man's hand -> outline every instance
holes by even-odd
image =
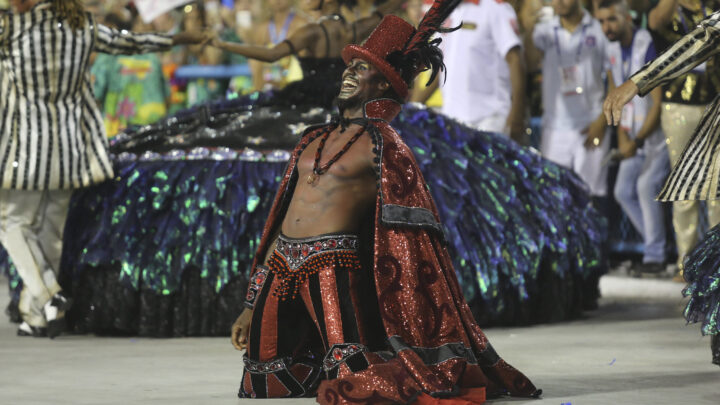
[[[241,314],[236,320],[232,326],[231,333],[231,341],[236,350],[242,350],[246,349],[248,342],[248,337],[252,319],[253,311],[247,308],[245,308]]]
[[[632,141],[623,147],[619,148],[619,151],[623,158],[626,159],[630,158],[636,155],[637,151],[637,144]]]
[[[217,33],[212,33],[208,35],[208,43],[212,46],[217,48],[222,49],[225,42],[221,39]]]
[[[586,139],[584,145],[586,149],[591,149],[599,147],[602,143],[604,139],[606,126],[602,120],[596,120],[584,129],[581,133],[586,135]]]
[[[627,104],[634,96],[638,94],[638,89],[636,84],[629,79],[620,86],[610,91],[605,100],[603,107],[603,112],[607,121],[608,125],[617,126],[620,122],[622,110],[625,104]]]
[[[632,140],[628,135],[622,128],[618,128],[618,152],[622,155],[623,159],[627,159],[632,157],[636,155],[637,151],[637,143]]]

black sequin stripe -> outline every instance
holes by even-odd
[[[400,336],[392,336],[388,339],[391,346],[396,353],[400,353],[401,351],[412,350],[419,356],[426,365],[434,365],[442,363],[451,359],[460,358],[464,359],[471,364],[478,364],[481,366],[492,366],[498,362],[500,358],[492,347],[488,344],[486,351],[480,354],[480,362],[471,348],[467,348],[462,342],[454,342],[431,348],[419,347],[410,346],[404,342]]]
[[[255,303],[255,310],[253,311],[252,324],[256,324],[256,327],[250,327],[248,354],[251,354],[255,356],[259,356],[260,350],[260,343],[262,331],[260,326],[262,325],[262,320],[264,313],[264,308],[274,276],[272,273],[269,273],[263,289],[261,289]],[[257,361],[259,358],[253,358],[251,359]]]
[[[325,347],[328,345],[327,338],[327,331],[325,321],[322,297],[318,274],[314,274],[309,277],[308,284],[309,293],[315,315],[317,319],[319,331]]]
[[[267,385],[267,374],[262,374],[250,373],[251,383],[253,393],[256,398],[268,398]]]
[[[338,296],[344,341],[349,342],[360,342],[360,335],[358,323],[350,289],[350,276],[349,272],[353,269],[341,268],[338,265],[335,272],[336,286]]]

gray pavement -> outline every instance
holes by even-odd
[[[501,356],[528,375],[545,393],[543,400],[508,399],[494,400],[491,404],[585,405],[604,404],[720,404],[720,367],[710,364],[709,339],[701,337],[697,325],[686,325],[681,316],[683,302],[680,297],[681,285],[665,280],[641,280],[607,275],[601,282],[603,297],[599,310],[588,313],[585,319],[567,323],[520,328],[492,328],[485,331]],[[143,339],[135,338],[103,338],[92,336],[64,336],[54,340],[15,337],[16,327],[0,314],[0,404],[224,404],[249,403],[235,398],[241,370],[241,353],[233,350],[226,338]],[[297,400],[267,400],[250,402],[257,404],[311,404],[313,399]],[[0,308],[5,308],[8,299],[6,280],[0,280]]]

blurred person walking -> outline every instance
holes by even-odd
[[[706,108],[720,92],[720,60],[718,56],[714,56],[682,74],[664,81],[661,87],[662,93],[661,125],[666,138],[671,168],[677,167],[682,153],[685,149]],[[712,13],[720,10],[720,0],[660,0],[657,6],[650,11],[648,21],[649,27],[655,34],[658,51],[662,52],[680,40]],[[683,261],[685,257],[698,243],[701,211],[700,203],[692,198],[680,198],[673,201],[673,226],[675,231],[678,254],[676,281],[682,282]],[[709,225],[713,227],[720,222],[720,204],[716,201],[708,201],[707,205]]]
[[[85,11],[79,0],[12,0],[12,12],[0,19],[0,110],[4,111],[0,119],[0,239],[22,278],[24,287],[20,299],[19,306],[23,321],[18,331],[20,336],[56,336],[62,331],[64,315],[69,303],[57,281],[62,249],[62,235],[72,190],[101,182],[113,176],[113,169],[107,154],[108,145],[102,119],[92,92],[88,72],[89,59],[92,52],[125,54],[166,50],[177,44],[199,43],[206,39],[202,33],[183,33],[173,36],[121,32],[96,23],[93,16]]]
[[[616,125],[623,121],[623,106],[638,95],[643,96],[656,88],[672,82],[702,64],[716,57],[720,50],[720,11],[717,11],[700,22],[700,24],[652,61],[636,72],[620,86],[610,92],[604,104],[604,113],[609,124]],[[718,145],[720,141],[720,95],[716,95],[704,113],[672,171],[658,198],[663,201],[681,201],[696,202],[701,199],[716,202],[720,195],[720,162]],[[720,365],[720,305],[720,294],[718,261],[720,225],[716,225],[688,255],[685,259],[684,279],[689,284],[682,292],[689,300],[684,313],[688,322],[702,322],[701,332],[705,335],[711,335],[712,363]]]

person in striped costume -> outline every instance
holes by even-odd
[[[623,106],[636,95],[644,96],[653,89],[691,70],[720,52],[720,12],[715,12],[700,23],[696,28],[651,62],[647,64],[620,86],[608,94],[603,109],[608,123],[616,126],[620,123]],[[720,190],[718,186],[720,175],[720,97],[717,96],[705,111],[689,142],[671,173],[658,197],[662,201],[720,200]],[[683,293],[691,298],[684,313],[689,322],[703,321],[703,334],[712,334],[711,347],[714,363],[720,365],[720,324],[717,319],[720,312],[720,271],[717,265],[720,226],[716,226],[698,247],[686,257],[684,277],[689,284]]]
[[[113,169],[107,154],[108,145],[101,115],[90,87],[88,63],[92,52],[128,54],[169,50],[173,45],[203,43],[207,38],[204,33],[181,33],[176,35],[140,34],[116,30],[97,24],[78,0],[11,0],[11,12],[0,18],[0,194],[0,239],[22,278],[24,286],[19,305],[23,321],[17,333],[22,336],[57,336],[62,330],[64,312],[69,305],[56,280],[62,249],[62,235],[72,190],[92,185],[113,177]]]

